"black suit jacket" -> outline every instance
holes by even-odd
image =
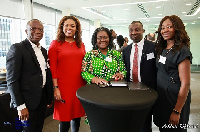
[[[47,98],[42,101],[50,105],[53,99],[53,87],[51,73],[49,68],[46,69],[46,85],[42,89],[43,84],[43,80],[42,73],[40,66],[34,51],[29,41],[27,39],[23,41],[22,42],[11,45],[11,46],[8,53],[7,52],[6,62],[7,74],[6,76],[7,80],[7,84],[11,97],[11,107],[14,108],[25,103],[26,107],[30,110],[34,110],[35,109],[39,106],[42,95],[42,90],[44,90],[46,94],[45,94]],[[48,59],[46,48],[45,50],[42,46],[41,50],[46,62],[47,62],[47,57]]]
[[[141,82],[152,88],[156,89],[156,74],[157,76],[156,61],[155,44],[153,42],[146,40],[144,40],[144,43],[142,53],[140,65],[140,70]],[[126,81],[130,81],[130,57],[132,46],[132,44],[129,44],[123,51],[123,58],[127,72]],[[150,54],[148,53],[152,53],[154,54],[154,58],[147,60],[147,54]]]

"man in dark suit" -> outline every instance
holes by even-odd
[[[156,61],[155,56],[156,58],[155,49],[155,44],[152,42],[143,39],[143,34],[145,31],[143,28],[143,24],[139,21],[133,21],[129,26],[129,33],[130,37],[133,41],[133,43],[132,43],[126,47],[123,51],[123,58],[127,72],[126,81],[133,81],[135,80],[143,83],[149,87],[156,89]],[[152,124],[151,126],[152,120],[152,114],[150,113],[147,118],[145,122],[145,124],[142,131],[144,132],[148,132],[152,131]],[[137,53],[137,68],[134,68],[134,62],[135,50]],[[137,75],[135,75],[135,71],[132,69],[136,69]]]
[[[11,108],[17,108],[18,112],[19,118],[23,123],[23,131],[29,132],[42,132],[43,124],[44,123],[46,107],[50,107],[52,103],[53,97],[53,89],[51,73],[49,68],[48,61],[47,51],[42,47],[39,42],[43,36],[43,26],[41,22],[37,19],[33,19],[28,22],[26,26],[26,30],[25,31],[27,35],[27,39],[19,43],[14,44],[11,46],[6,58],[7,78],[7,84],[11,97]]]

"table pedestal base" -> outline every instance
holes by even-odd
[[[91,132],[141,132],[141,130],[147,116],[151,109],[151,107],[149,108],[142,109],[126,110],[112,109],[99,106],[92,104],[90,104],[82,100],[80,100],[85,110],[87,117],[88,118],[91,130]]]

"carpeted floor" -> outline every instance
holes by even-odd
[[[45,119],[44,127],[43,128],[43,132],[58,132],[59,122],[60,121],[54,120],[53,119],[52,115],[48,117]],[[81,118],[81,121],[80,128],[79,132],[91,132],[89,125],[86,125],[85,122],[84,118]],[[70,130],[69,132],[71,132]]]
[[[200,93],[200,73],[191,73],[191,87],[192,97],[191,108],[190,119],[188,124],[192,126],[193,125],[197,127],[198,128],[192,128],[192,127],[188,129],[188,132],[200,132],[200,125],[199,127],[200,119],[200,97],[199,99]],[[45,120],[43,131],[44,132],[58,132],[58,127],[59,121],[53,120],[52,115],[48,117]],[[85,122],[84,118],[82,118],[79,132],[91,132],[90,128],[89,126],[85,124]],[[159,131],[157,127],[153,124],[152,129],[153,127],[153,132],[157,132]]]

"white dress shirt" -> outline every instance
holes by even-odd
[[[28,39],[34,51],[40,66],[42,72],[43,80],[43,87],[46,83],[46,73],[47,65],[44,57],[41,50],[41,45],[38,45],[37,47],[37,45],[33,43]],[[18,105],[17,110],[21,110],[27,107],[25,106],[27,105],[23,104],[19,106]]]
[[[141,41],[137,43],[138,50],[138,81],[141,82],[140,69],[140,65],[142,53],[144,43],[144,39],[141,40]],[[133,66],[133,61],[135,50],[135,45],[136,43],[133,43],[132,46],[130,57],[130,81],[132,81],[132,74],[133,70],[132,72]]]

